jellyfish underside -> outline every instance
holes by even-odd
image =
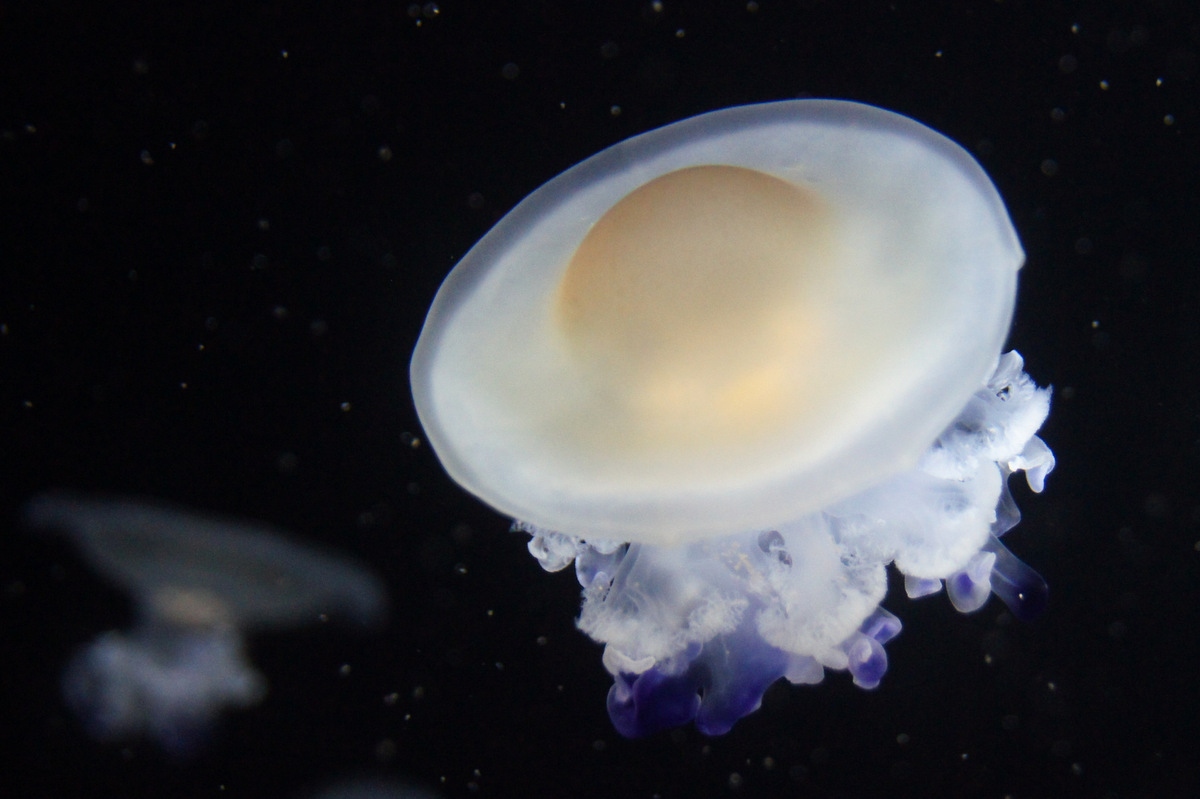
[[[1049,391],[1032,383],[1017,352],[1003,353],[1023,254],[996,190],[976,162],[953,143],[911,120],[870,107],[831,101],[795,101],[715,111],[623,142],[557,177],[525,200],[468,253],[443,284],[426,321],[411,367],[414,396],[429,441],[452,477],[531,534],[530,551],[548,571],[574,564],[584,594],[579,628],[605,646],[604,665],[614,678],[608,709],[617,730],[632,737],[693,720],[703,732],[719,735],[756,707],[774,679],[819,683],[826,669],[847,670],[862,688],[878,686],[888,664],[883,644],[900,632],[900,620],[881,608],[888,564],[897,567],[912,598],[942,589],[961,612],[979,609],[994,591],[1023,619],[1045,604],[1045,583],[999,542],[1019,517],[1005,483],[1019,470],[1038,492],[1055,460],[1036,433],[1049,411]]]
[[[64,532],[98,572],[134,598],[137,618],[132,630],[106,632],[74,655],[63,675],[64,698],[94,738],[111,741],[147,735],[172,754],[190,755],[207,739],[216,718],[227,708],[251,707],[264,697],[267,685],[245,653],[246,635],[260,629],[285,628],[314,621],[323,613],[362,625],[376,625],[382,618],[385,594],[377,578],[360,567],[287,541],[278,531],[234,521],[200,517],[170,506],[129,499],[94,498],[56,492],[33,499],[26,508],[25,521],[29,527]]]

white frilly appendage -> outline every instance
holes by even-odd
[[[750,531],[671,548],[577,538],[516,522],[514,528],[532,534],[529,549],[547,571],[558,571],[573,563],[584,593],[579,628],[605,646],[603,662],[616,681],[608,696],[608,711],[618,731],[631,738],[694,720],[701,732],[720,735],[757,708],[767,687],[782,676],[794,683],[820,683],[825,669],[848,670],[859,687],[877,687],[888,666],[884,644],[901,630],[900,620],[879,606],[886,590],[886,567],[890,562],[904,575],[907,594],[914,598],[937,592],[945,583],[951,602],[962,613],[977,610],[995,592],[1020,619],[1033,618],[1045,604],[1048,589],[1039,575],[1012,555],[998,539],[1019,521],[1019,513],[1005,483],[1009,474],[1022,470],[1031,489],[1039,493],[1055,463],[1052,452],[1036,434],[1049,412],[1050,390],[1037,387],[1024,371],[1021,356],[1014,351],[1002,355],[992,376],[922,457],[918,467],[818,512],[768,530]]]
[[[97,740],[112,741],[140,735],[149,735],[175,755],[191,755],[208,737],[214,720],[227,707],[247,707],[258,703],[266,692],[266,682],[247,659],[241,634],[231,629],[219,627],[189,629],[147,622],[128,635],[116,630],[105,633],[74,656],[63,677],[64,698]]]

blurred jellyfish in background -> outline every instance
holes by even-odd
[[[32,528],[58,530],[71,539],[92,567],[135,600],[137,620],[132,631],[107,631],[73,657],[63,676],[64,697],[93,737],[106,741],[148,735],[173,754],[189,754],[205,739],[216,717],[225,709],[256,705],[265,695],[267,683],[245,656],[246,636],[259,629],[280,629],[317,621],[324,614],[363,626],[379,625],[383,618],[387,595],[375,575],[351,562],[289,542],[278,530],[231,520],[198,516],[168,505],[135,500],[52,493],[36,497],[25,508],[24,522]]]
[[[327,786],[314,795],[311,799],[438,799],[438,794],[404,782],[380,777],[354,777],[340,780]]]
[[[757,707],[771,682],[817,683],[826,669],[848,670],[859,687],[876,687],[888,668],[884,644],[900,631],[900,620],[882,608],[888,563],[896,565],[912,598],[946,589],[959,611],[976,610],[994,591],[1023,619],[1044,606],[1047,586],[998,541],[1020,518],[1005,482],[1019,470],[1038,492],[1055,459],[1036,433],[1049,412],[1050,395],[1027,376],[1017,352],[1004,353],[1024,254],[996,188],[968,152],[907,117],[853,102],[802,100],[732,108],[705,114],[623,141],[565,172],[530,195],[494,227],[447,276],[428,314],[410,366],[415,403],[429,440],[450,477],[531,534],[530,552],[551,572],[573,564],[584,594],[579,628],[605,646],[603,663],[614,679],[607,706],[618,731],[634,737],[693,720],[702,732],[719,735]]]

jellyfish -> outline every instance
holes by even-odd
[[[314,799],[437,799],[437,795],[424,789],[408,783],[381,777],[351,777],[339,780],[325,787],[314,795]]]
[[[354,563],[289,542],[278,530],[237,521],[195,515],[173,506],[130,499],[47,493],[28,502],[23,519],[30,528],[56,530],[67,535],[97,572],[134,597],[137,619],[132,631],[106,631],[72,658],[62,678],[64,699],[93,737],[107,742],[147,735],[172,754],[185,756],[194,752],[207,738],[215,720],[224,709],[251,707],[263,698],[268,684],[245,655],[246,636],[256,630],[289,627],[318,620],[324,613],[364,627],[377,625],[384,615],[385,591],[376,576]]]
[[[709,112],[620,142],[557,176],[517,205],[450,272],[433,301],[412,357],[410,377],[418,415],[439,462],[456,482],[530,534],[529,551],[548,572],[573,566],[583,592],[578,628],[604,647],[602,662],[614,681],[606,705],[617,731],[632,738],[693,721],[703,734],[719,735],[759,707],[765,689],[781,677],[799,685],[821,682],[826,671],[846,671],[861,688],[876,688],[888,667],[884,645],[902,629],[899,618],[881,607],[889,564],[900,571],[910,598],[945,590],[958,611],[975,611],[995,592],[1021,619],[1034,617],[1047,600],[1046,583],[999,541],[1020,518],[1006,481],[1016,471],[1039,493],[1055,459],[1037,433],[1049,411],[1050,391],[1032,382],[1017,351],[1004,352],[1024,253],[995,186],[970,154],[935,131],[902,115],[855,102],[798,99]]]

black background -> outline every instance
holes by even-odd
[[[449,796],[872,796],[1104,797],[1189,796],[1200,790],[1198,680],[1200,609],[1200,357],[1200,15],[1191,2],[682,2],[445,0],[436,7],[380,2],[70,2],[0,3],[0,447],[7,476],[0,486],[4,796],[293,797],[336,775],[363,770],[407,777]],[[571,573],[544,575],[504,520],[453,486],[423,445],[407,387],[407,363],[427,305],[450,266],[508,209],[549,177],[607,145],[647,129],[727,105],[802,96],[853,98],[908,114],[959,141],[981,160],[1005,198],[1028,255],[1011,340],[1037,381],[1055,384],[1055,404],[1043,434],[1059,459],[1042,497],[1016,490],[1026,520],[1005,540],[1051,584],[1049,612],[1034,624],[1015,623],[995,600],[974,616],[958,616],[942,596],[909,603],[895,585],[886,604],[905,621],[881,689],[863,693],[837,673],[819,687],[772,687],[761,710],[724,737],[708,740],[690,728],[629,743],[608,724],[600,649],[572,628],[579,592]],[[129,623],[131,608],[61,542],[24,536],[13,522],[22,501],[50,486],[146,495],[277,524],[370,561],[392,589],[393,619],[381,635],[360,637],[331,626],[256,637],[252,654],[272,686],[261,707],[227,716],[211,748],[191,762],[172,762],[147,742],[100,745],[86,738],[60,703],[57,674],[72,650],[101,631]]]

